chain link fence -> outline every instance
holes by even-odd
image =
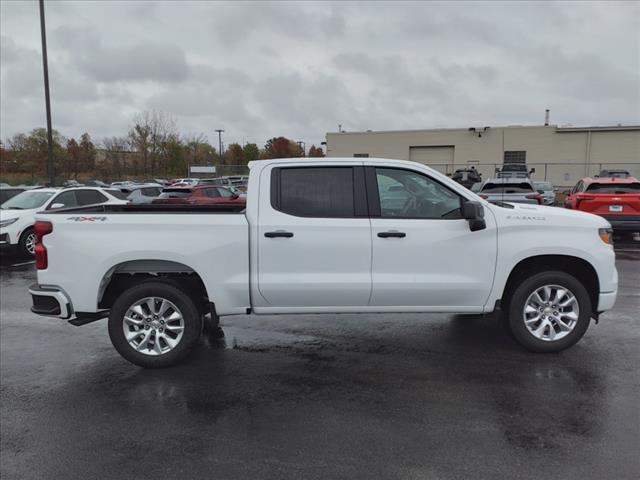
[[[640,178],[640,162],[630,163],[565,163],[550,162],[546,163],[526,163],[527,170],[533,169],[536,171],[530,174],[531,179],[535,181],[549,181],[557,188],[571,188],[581,179],[585,177],[594,177],[604,170],[627,170],[634,178]],[[503,163],[474,163],[470,162],[462,164],[427,164],[428,166],[446,174],[452,174],[458,169],[470,168],[472,165],[482,176],[482,181],[496,176],[496,171],[503,167]]]

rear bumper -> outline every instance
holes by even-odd
[[[640,215],[613,215],[605,214],[600,216],[607,220],[611,224],[613,229],[615,230],[636,231],[640,231]]]
[[[36,284],[29,286],[29,292],[32,297],[32,304],[31,311],[39,315],[69,319],[73,313],[73,309],[71,301],[66,294],[60,288],[53,286],[43,286]]]

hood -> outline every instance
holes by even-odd
[[[6,210],[2,209],[0,212],[0,221],[12,219],[20,217],[28,214],[32,215],[39,209],[17,210]]]
[[[591,226],[595,228],[610,228],[611,226],[607,220],[600,216],[580,211],[559,207],[537,205],[509,203],[515,208],[503,208],[492,204],[492,210],[498,218],[502,219],[504,223],[546,224],[555,227],[584,227]]]

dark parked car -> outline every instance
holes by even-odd
[[[465,168],[456,170],[451,177],[453,180],[469,189],[475,183],[482,182],[481,174],[473,167],[470,168]]]
[[[246,204],[246,197],[235,194],[230,190],[224,187],[204,185],[197,185],[186,187],[168,187],[163,189],[159,197],[153,200],[151,204],[190,204],[201,205],[224,204]]]

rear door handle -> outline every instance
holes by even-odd
[[[385,232],[380,232],[376,235],[381,238],[402,238],[406,237],[406,233],[397,231],[389,231]]]
[[[294,236],[293,232],[289,232],[282,230],[278,230],[276,231],[271,232],[267,232],[263,235],[268,238],[276,238],[280,237],[285,238],[290,238]]]

